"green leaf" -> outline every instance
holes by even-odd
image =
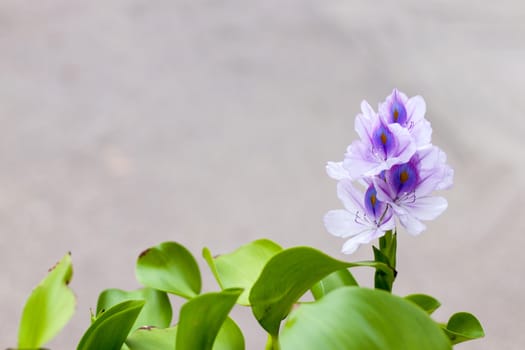
[[[220,329],[239,296],[242,292],[242,289],[227,289],[221,292],[204,294],[194,298],[183,305],[180,311],[179,320],[176,343],[176,350],[210,350]]]
[[[341,287],[346,286],[358,286],[357,282],[353,276],[347,269],[342,269],[344,270],[339,270],[332,273],[315,284],[311,289],[311,291],[315,299],[317,300],[334,290]]]
[[[185,298],[191,298],[197,296],[201,290],[201,277],[199,268],[192,254],[186,248],[179,244],[174,242],[165,242],[153,247],[152,247],[141,253],[138,259],[136,267],[136,274],[138,281],[145,286],[181,296]]]
[[[174,350],[177,336],[177,326],[174,327],[161,329],[159,328],[143,327],[133,332],[128,338],[125,343],[130,350]],[[212,350],[245,350],[244,338],[241,331],[234,321],[227,317],[220,329],[214,342]]]
[[[144,300],[127,300],[112,307],[100,315],[91,325],[83,336],[78,345],[77,350],[92,350],[96,349],[113,350],[120,350],[130,331],[144,304]]]
[[[444,330],[450,340],[452,344],[457,344],[462,342],[476,339],[484,337],[485,334],[481,324],[477,318],[473,315],[469,313],[465,312],[460,312],[451,316]]]
[[[308,247],[297,247],[284,250],[270,259],[252,288],[249,299],[255,316],[263,328],[273,335],[278,335],[281,320],[287,316],[293,305],[304,293],[320,280],[333,272],[350,267],[365,266],[378,267],[387,274],[393,275],[393,271],[384,264],[379,262],[360,262],[352,263],[337,260],[315,249]]]
[[[213,350],[245,350],[245,343],[244,338],[242,332],[236,323],[232,319],[228,317],[224,322],[221,327],[213,345]]]
[[[75,309],[76,301],[73,291],[68,286],[73,274],[71,258],[70,254],[66,254],[49,272],[48,274],[32,292],[27,301],[23,310],[19,328],[18,341],[19,348],[39,348],[56,336],[72,317]]]
[[[145,304],[134,324],[131,329],[132,331],[143,326],[152,326],[164,328],[169,326],[172,318],[172,309],[167,293],[149,288],[144,288],[138,290],[130,291],[126,291],[118,289],[108,289],[102,292],[99,296],[97,306],[97,315],[115,305],[127,300],[144,300]]]
[[[249,305],[249,296],[250,290],[268,260],[277,253],[282,251],[282,247],[272,241],[265,239],[261,239],[240,247],[232,253],[226,254],[213,258],[211,253],[208,248],[203,248],[203,256],[210,267],[217,281],[222,289],[235,288],[243,288],[244,292],[240,296],[237,302],[242,305]]]
[[[412,303],[384,291],[357,287],[342,287],[313,303],[303,304],[290,315],[280,335],[281,350],[293,350],[297,349],[308,350],[328,349],[333,350],[422,350],[447,350],[452,349],[450,343],[439,327],[427,314]]]
[[[403,297],[407,300],[411,301],[429,314],[431,314],[441,306],[441,303],[436,299],[431,296],[423,294],[413,294]]]
[[[136,330],[126,339],[125,344],[128,346],[129,350],[174,350],[175,346],[177,327],[165,328],[158,328],[144,327]]]

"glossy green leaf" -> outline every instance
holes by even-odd
[[[143,327],[133,332],[128,338],[125,343],[129,350],[174,350],[177,336],[177,326],[174,327],[161,329],[159,328]],[[235,322],[231,318],[226,318],[219,331],[213,344],[212,350],[245,350],[244,338],[241,331]]]
[[[134,324],[131,329],[132,331],[143,326],[152,326],[164,328],[169,326],[172,318],[172,309],[167,293],[149,288],[142,288],[142,289],[131,291],[126,291],[118,289],[108,289],[102,292],[99,296],[97,306],[97,315],[101,313],[103,310],[107,310],[113,306],[127,300],[144,300],[145,304]]]
[[[83,336],[78,345],[77,350],[92,350],[96,349],[113,350],[120,350],[130,331],[144,304],[144,300],[128,300],[114,306],[102,313],[91,325]]]
[[[227,289],[221,292],[203,294],[189,301],[183,305],[180,311],[179,320],[176,343],[176,350],[211,350],[216,336],[242,291],[242,289]]]
[[[76,303],[76,299],[73,292],[68,286],[73,273],[70,253],[66,254],[49,272],[48,274],[32,292],[27,301],[24,307],[19,328],[18,341],[19,348],[39,348],[56,336],[72,317],[74,313]]]
[[[412,302],[418,306],[429,314],[431,314],[441,306],[441,303],[436,299],[431,296],[423,294],[413,294],[406,296],[404,298]]]
[[[350,267],[363,266],[377,267],[384,270],[386,274],[393,274],[392,270],[382,263],[374,262],[363,262],[351,263],[337,260],[315,249],[308,247],[297,247],[284,250],[270,259],[252,288],[249,299],[255,316],[263,328],[273,335],[278,334],[280,323],[288,314],[295,302],[309,289],[316,283],[331,273]]]
[[[249,295],[251,288],[267,262],[274,255],[282,250],[281,246],[267,239],[261,239],[240,247],[232,253],[221,255],[214,258],[208,248],[204,248],[203,252],[203,256],[210,267],[215,277],[222,289],[233,288],[243,288],[244,292],[240,296],[237,302],[242,305],[249,305]]]
[[[302,304],[290,315],[280,335],[281,350],[316,350],[320,349],[341,350],[422,350],[451,350],[451,344],[439,326],[423,311],[412,303],[382,290],[353,287],[342,287],[332,292],[321,299],[313,303]]]
[[[344,269],[333,272],[315,284],[311,289],[311,291],[315,299],[317,300],[334,290],[341,287],[346,286],[358,286],[358,283],[348,269]]]
[[[165,328],[158,328],[144,327],[136,330],[126,339],[125,343],[130,350],[174,350],[175,346],[177,327]]]
[[[245,344],[244,337],[241,330],[238,326],[232,319],[228,317],[224,322],[221,327],[214,342],[212,350],[245,350]]]
[[[452,344],[457,344],[462,342],[480,338],[484,337],[484,331],[481,324],[477,318],[473,315],[469,313],[465,312],[461,312],[453,315],[449,320],[444,330],[450,340]]]
[[[201,277],[199,268],[192,254],[186,248],[179,244],[174,242],[165,242],[153,247],[152,247],[141,253],[138,259],[136,267],[136,274],[138,281],[145,286],[181,296],[187,298],[192,298],[199,294],[201,290]]]

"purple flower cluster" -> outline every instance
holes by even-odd
[[[408,97],[396,89],[380,104],[377,113],[365,100],[361,104],[361,113],[356,116],[355,129],[360,138],[348,146],[343,162],[327,162],[327,174],[338,181],[337,188],[338,197],[343,203],[344,209],[329,211],[324,218],[325,227],[331,234],[348,239],[343,246],[342,253],[351,254],[362,244],[368,243],[400,225],[410,234],[417,235],[427,228],[421,221],[436,219],[447,207],[447,201],[442,197],[432,196],[433,191],[451,188],[453,181],[453,171],[446,163],[446,154],[437,147],[431,144],[432,125],[425,119],[426,105],[421,96]],[[363,187],[362,191],[356,187],[356,183]]]

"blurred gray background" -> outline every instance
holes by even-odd
[[[29,1],[3,0],[0,6],[0,233],[2,239],[0,309],[0,347],[16,346],[17,323],[26,297],[50,267],[67,251],[72,251],[75,274],[71,285],[78,297],[77,312],[68,327],[48,346],[56,350],[74,348],[89,323],[89,307],[95,308],[98,294],[104,287],[135,288],[134,263],[141,250],[170,239],[185,244],[197,257],[204,271],[204,290],[218,289],[200,255],[205,245],[217,254],[261,237],[269,237],[285,246],[312,245],[342,259],[370,259],[372,248],[364,246],[350,258],[339,253],[343,241],[326,233],[320,220],[326,211],[342,207],[335,196],[335,182],[324,174],[325,161],[342,159],[346,146],[356,138],[352,123],[363,98],[375,106],[396,86],[410,96],[420,94],[427,101],[427,117],[434,127],[433,142],[445,150],[456,173],[454,189],[443,193],[449,200],[449,209],[417,239],[400,233],[396,294],[430,293],[444,304],[435,317],[445,321],[451,313],[462,310],[474,312],[484,324],[487,338],[457,347],[461,349],[524,349],[524,303],[525,172],[525,5],[520,1],[329,1],[272,0],[268,1],[217,0],[171,1],[122,0],[78,2],[65,0]],[[262,349],[266,338],[245,308],[233,314],[247,335],[247,349]],[[358,279],[370,286],[371,273],[358,271]]]

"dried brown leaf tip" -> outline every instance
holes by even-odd
[[[141,258],[145,256],[151,249],[152,248],[149,248],[145,250],[141,253],[140,252],[139,258]]]
[[[48,269],[48,273],[52,271],[57,267],[60,262],[61,261],[59,261],[55,263],[52,267]]]

